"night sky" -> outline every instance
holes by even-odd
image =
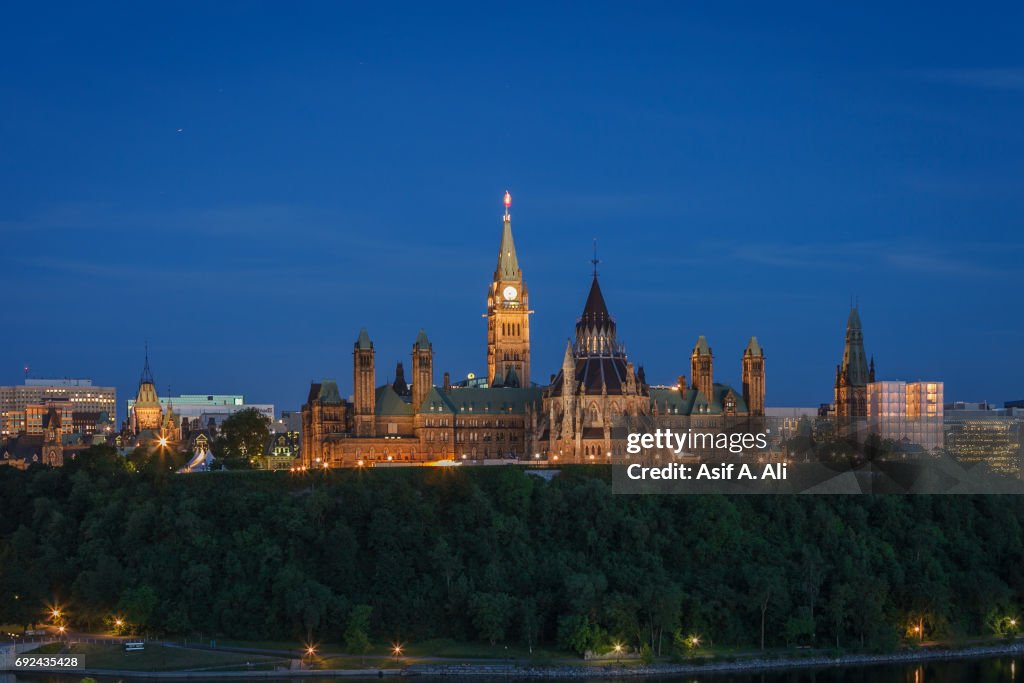
[[[26,362],[34,376],[83,376],[118,387],[119,413],[138,381],[146,338],[160,393],[244,393],[249,400],[298,409],[313,378],[334,377],[351,393],[352,343],[366,325],[377,348],[378,382],[386,381],[423,326],[435,346],[435,381],[486,370],[485,295],[496,263],[504,190],[510,189],[516,246],[531,296],[534,381],[555,373],[590,284],[592,239],[598,238],[601,284],[630,356],[658,384],[688,372],[696,336],[707,335],[715,353],[715,379],[738,386],[741,350],[755,333],[766,350],[768,406],[816,405],[830,399],[851,297],[858,297],[868,353],[875,356],[880,379],[943,379],[947,401],[1024,399],[1020,286],[1024,269],[1024,54],[1022,5],[812,3],[786,6],[713,3],[532,4],[242,3],[4,4],[0,9],[0,279],[5,301],[0,383],[20,383]]]

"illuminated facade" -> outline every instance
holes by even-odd
[[[70,406],[70,414],[65,421],[68,428],[80,433],[100,432],[108,423],[113,423],[116,407],[116,390],[112,387],[94,386],[90,379],[26,379],[23,385],[6,386],[0,387],[0,436],[15,436],[29,429],[29,412],[37,413],[38,420],[33,417],[32,435],[41,433],[39,409],[51,403],[59,406],[64,413],[64,406]],[[72,422],[71,414],[79,417]],[[75,423],[80,424],[80,428],[74,428]],[[91,419],[92,427],[88,427]]]
[[[742,355],[743,391],[714,381],[712,350],[702,336],[691,354],[692,386],[682,376],[676,387],[649,387],[642,370],[629,361],[598,282],[596,267],[582,315],[577,321],[575,340],[567,343],[561,369],[546,388],[532,384],[528,293],[514,244],[509,211],[511,199],[507,192],[498,261],[487,295],[487,380],[452,385],[446,372],[441,387],[434,386],[433,347],[421,329],[411,348],[412,387],[406,387],[403,374],[396,373],[395,384],[376,385],[376,349],[366,329],[360,331],[353,345],[353,396],[343,400],[336,381],[328,379],[313,383],[302,411],[302,467],[362,466],[443,461],[478,461],[543,458],[572,462],[600,462],[624,451],[626,434],[616,431],[618,417],[672,415],[696,419],[707,428],[718,418],[764,415],[764,351],[753,336]]]
[[[353,393],[351,402],[342,398],[336,380],[328,379],[313,383],[302,411],[301,463],[305,467],[363,466],[444,461],[477,461],[524,458],[534,451],[533,439],[541,403],[541,388],[530,386],[530,345],[528,293],[516,253],[509,211],[511,199],[507,192],[497,264],[487,295],[487,351],[488,377],[485,386],[452,386],[446,372],[442,387],[434,385],[433,346],[424,330],[420,330],[411,347],[411,387],[405,384],[404,371],[396,373],[395,383],[376,385],[376,350],[367,330],[361,329],[353,346]]]
[[[741,357],[746,392],[738,392],[728,385],[714,382],[714,354],[705,337],[699,337],[690,356],[691,384],[682,374],[674,386],[648,386],[644,370],[628,360],[624,344],[618,339],[617,326],[608,309],[599,283],[595,259],[595,271],[583,312],[577,322],[575,341],[567,343],[561,369],[544,392],[543,415],[538,446],[552,461],[591,463],[614,461],[625,454],[626,436],[623,419],[658,418],[660,425],[684,429],[692,426],[711,431],[724,428],[728,420],[764,415],[764,351],[753,336]],[[756,402],[754,411],[747,405],[747,394]]]
[[[953,417],[946,422],[946,452],[964,465],[985,465],[995,472],[1014,477],[1022,477],[1022,450],[1020,426],[1015,420],[997,417]]]
[[[129,423],[130,431],[135,435],[147,430],[157,431],[161,426],[163,415],[163,410],[159,400],[148,358],[148,348],[147,348],[144,365],[137,392],[136,398],[130,409],[129,416]]]
[[[867,384],[865,390],[868,429],[883,439],[917,445],[928,451],[932,451],[943,448],[943,382],[874,381]]]
[[[497,265],[487,297],[488,345],[488,385],[494,387],[506,386],[514,388],[530,387],[530,341],[528,292],[519,264],[513,238],[509,208],[511,204],[510,194],[506,192],[504,201],[506,207]]]

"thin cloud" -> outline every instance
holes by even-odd
[[[827,271],[857,271],[869,266],[896,268],[937,275],[1007,278],[1019,277],[1021,271],[993,263],[1008,252],[1024,250],[1024,244],[1006,244],[980,243],[961,245],[956,252],[944,251],[927,242],[873,240],[829,244],[744,243],[722,243],[701,245],[697,250],[707,258],[719,262],[728,261],[776,268]]]
[[[1024,67],[1001,67],[999,68],[956,68],[917,70],[909,72],[912,77],[928,82],[974,88],[994,90],[1015,91],[1024,90]]]

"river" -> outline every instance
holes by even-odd
[[[991,657],[953,661],[948,660],[907,663],[818,668],[803,668],[755,672],[737,672],[685,675],[587,679],[583,677],[557,680],[568,681],[602,683],[618,680],[651,683],[949,683],[967,681],[980,683],[1013,682],[1024,675],[1024,657]],[[82,676],[68,675],[0,675],[0,683],[80,683]],[[322,679],[304,677],[273,679],[266,678],[252,679],[261,683],[322,683],[344,681],[352,683],[368,683],[379,679],[342,678]],[[517,677],[474,677],[461,679],[458,683],[509,683]],[[137,678],[99,679],[100,683],[152,683],[153,679]],[[239,679],[210,678],[205,680],[221,683],[245,680]],[[524,678],[519,681],[536,683],[536,678]],[[199,683],[205,679],[187,679],[191,683]],[[445,677],[444,682],[454,683],[453,677]]]

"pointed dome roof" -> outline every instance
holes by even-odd
[[[756,357],[763,356],[763,351],[759,344],[756,336],[751,336],[745,351],[744,355],[754,356]]]
[[[851,306],[850,313],[848,318],[847,329],[850,330],[858,330],[862,329],[858,308],[857,306]]]
[[[421,328],[415,340],[413,348],[416,350],[427,349],[431,348],[431,345],[427,336],[424,329]]]
[[[595,274],[585,305],[581,319],[590,324],[601,324],[611,321],[611,317],[609,313],[596,275]]]
[[[354,348],[364,350],[373,348],[373,344],[365,327],[360,330],[357,340]]]
[[[495,276],[495,280],[501,280],[506,281],[511,280],[516,281],[521,280],[522,274],[519,266],[512,232],[510,216],[506,213],[503,224],[502,234]]]
[[[574,352],[577,357],[586,356],[625,356],[625,350],[616,338],[616,324],[609,312],[599,284],[597,275],[595,272],[583,312],[576,325],[576,340]]]
[[[710,347],[704,335],[700,335],[694,348],[693,355],[702,356],[708,356],[712,355]]]
[[[521,384],[520,380],[514,366],[509,368],[504,381],[504,387],[513,388],[520,388]]]

